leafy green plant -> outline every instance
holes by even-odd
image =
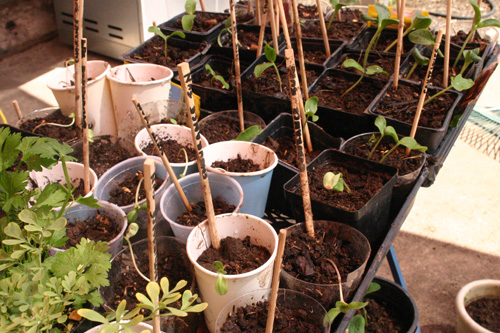
[[[223,263],[219,261],[214,261],[213,266],[216,270],[216,272],[218,275],[215,288],[216,288],[216,292],[220,295],[224,295],[228,292],[228,287],[227,282],[224,276],[224,274],[228,274],[227,273],[224,269],[224,267]]]
[[[427,29],[418,29],[411,32],[408,37],[411,42],[415,44],[423,45],[427,46],[434,47],[435,43],[436,43],[436,39],[432,33],[432,32]],[[440,57],[444,57],[444,56],[439,48],[437,51]]]
[[[212,83],[213,81],[213,80],[217,80],[222,84],[224,89],[229,89],[230,87],[231,86],[227,83],[222,75],[217,75],[216,73],[209,64],[207,64],[205,65],[205,69],[211,76],[212,74]]]
[[[280,91],[282,91],[282,83],[278,68],[275,63],[277,57],[276,52],[277,51],[266,42],[264,42],[265,44],[265,51],[264,49],[265,56],[268,61],[255,66],[254,73],[254,75],[257,79],[261,76],[264,71],[273,66],[275,70],[277,75],[280,87]]]
[[[194,0],[186,0],[185,4],[185,8],[186,14],[182,16],[182,20],[181,18],[183,30],[187,31],[191,31],[193,27],[195,18],[197,16],[195,15],[196,9],[196,1]]]
[[[380,73],[380,74],[389,75],[383,68],[377,65],[372,65],[365,68],[356,61],[353,59],[347,59],[343,62],[342,66],[345,68],[354,68],[358,70],[362,73],[362,76],[358,79],[359,80],[341,95],[344,96],[357,86],[361,81],[364,77],[366,75],[374,75]]]
[[[219,46],[222,47],[223,47],[222,41],[221,38],[224,32],[226,31],[230,34],[232,35],[231,26],[231,17],[228,17],[225,22],[224,28],[221,31],[218,35],[217,40]],[[236,13],[237,16],[241,11],[242,10],[237,10]],[[240,42],[238,40],[238,46],[242,46]]]
[[[247,128],[242,132],[238,134],[237,138],[234,140],[239,141],[250,141],[262,132],[262,128],[258,125],[254,125]]]
[[[141,322],[150,320],[155,317],[155,313],[160,313],[159,317],[164,317],[173,316],[184,317],[191,313],[198,313],[204,311],[208,305],[207,303],[193,304],[199,296],[196,294],[192,294],[190,290],[185,290],[181,296],[179,291],[187,285],[187,281],[183,280],[179,281],[175,287],[171,290],[170,289],[168,278],[164,277],[158,282],[149,282],[146,288],[147,296],[141,293],[137,293],[136,297],[139,302],[133,310],[126,310],[126,300],[122,300],[115,311],[108,313],[104,316],[93,310],[87,309],[82,309],[78,310],[78,314],[87,319],[103,324],[101,332],[107,333],[122,332],[130,333],[137,332],[131,328]],[[182,298],[180,310],[169,305]],[[149,310],[151,314],[147,316],[138,313],[143,309]]]
[[[468,43],[477,30],[482,28],[489,27],[495,27],[500,28],[500,21],[496,19],[486,19],[481,22],[481,18],[482,18],[480,9],[477,3],[473,0],[469,0],[469,2],[472,6],[475,12],[473,25],[463,44],[455,61],[452,68],[456,67]]]
[[[168,36],[163,33],[157,26],[150,26],[147,31],[154,33],[154,34],[159,36],[164,40],[165,46],[164,52],[164,56],[167,57],[168,53],[168,49],[167,44],[168,44],[168,40],[170,37],[177,36],[183,38],[185,38],[185,34],[183,32],[179,31],[175,31],[168,35]]]
[[[362,310],[363,314],[356,314],[351,320],[349,324],[348,329],[350,333],[363,333],[365,332],[365,328],[368,322],[368,317],[366,309],[366,307],[364,307],[360,310]],[[366,296],[379,290],[380,290],[381,286],[375,282],[371,282],[366,292],[364,293],[362,301],[364,302]]]
[[[316,114],[319,101],[318,97],[314,96],[311,96],[304,104],[304,108],[305,112],[306,120],[307,121],[317,122],[319,120],[319,116],[317,115]]]
[[[334,9],[334,12],[330,18],[330,19],[327,26],[327,30],[330,29],[331,26],[333,22],[338,16],[339,11],[342,7],[354,4],[357,1],[353,0],[347,0],[342,3],[336,0],[330,0],[330,3]]]
[[[344,191],[344,187],[348,194],[352,192],[343,178],[343,174],[341,173],[336,174],[332,172],[326,172],[323,178],[323,186],[328,190],[334,190],[340,192]]]
[[[418,29],[427,29],[430,25],[432,23],[432,19],[423,15],[419,12],[417,11],[415,16],[412,21],[412,22],[404,32],[402,37],[404,38],[406,36],[411,32]],[[389,52],[397,43],[397,39],[396,39],[383,51],[385,52]]]
[[[406,79],[409,79],[414,72],[418,65],[427,66],[429,63],[430,59],[427,57],[423,56],[420,52],[418,48],[414,48],[412,51],[412,56],[414,60],[414,63],[410,70],[406,76]]]

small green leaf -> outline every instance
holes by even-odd
[[[392,137],[397,144],[399,141],[399,139],[395,129],[391,126],[387,126],[384,130],[384,135],[387,135]]]
[[[189,14],[194,14],[196,10],[196,1],[194,0],[186,0],[185,5],[185,11]]]
[[[459,74],[456,76],[451,78],[451,84],[455,90],[460,91],[467,90],[471,88],[474,84],[474,81],[471,79],[467,79],[463,78],[461,74]]]
[[[7,240],[3,240],[2,243],[6,245],[10,245],[11,246],[21,244],[25,242],[25,240],[19,239],[5,239]]]
[[[108,324],[109,323],[107,319],[106,321],[106,318],[97,312],[89,309],[79,309],[77,312],[79,315],[89,320],[102,323],[104,324]]]
[[[169,282],[168,278],[164,277],[162,277],[160,281],[160,286],[163,293],[164,294],[168,294],[169,292]]]
[[[145,295],[141,293],[137,293],[136,295],[136,299],[141,303],[145,305],[150,307],[154,307],[154,306],[150,299],[148,299]]]
[[[171,33],[168,37],[168,38],[171,37],[175,36],[180,37],[184,39],[185,37],[185,33],[181,31],[175,31]]]
[[[66,226],[67,222],[66,218],[62,217],[61,217],[50,223],[50,224],[47,228],[48,230],[52,230],[56,231],[61,230]]]
[[[474,18],[474,25],[478,25],[480,23],[481,17],[481,12],[479,7],[477,3],[473,0],[469,0],[469,1],[473,8],[475,13]]]
[[[399,24],[399,20],[395,19],[386,19],[384,20],[383,20],[380,26],[381,26],[381,29],[383,29],[387,27],[388,26],[393,25],[397,25]]]
[[[372,75],[380,73],[380,74],[389,75],[383,68],[377,65],[371,65],[366,68],[366,74],[368,75]]]
[[[360,314],[356,314],[351,320],[349,324],[348,329],[349,333],[364,333],[365,331],[365,321],[364,317]]]
[[[337,301],[336,304],[336,308],[338,308],[341,312],[346,313],[349,311],[349,305],[346,303],[342,301]]]
[[[147,293],[152,301],[154,302],[159,299],[160,290],[160,286],[156,282],[152,281],[147,284],[146,289]]]
[[[470,63],[472,62],[477,63],[481,61],[482,59],[479,55],[480,48],[475,48],[475,49],[469,50],[464,50],[463,54],[465,61],[465,63]]]
[[[367,21],[377,22],[377,19],[369,16],[364,13],[361,13],[361,19],[364,21],[369,22]]]
[[[478,26],[478,28],[491,27],[496,27],[500,28],[500,21],[496,19],[485,19],[485,20],[481,22]]]
[[[130,223],[127,229],[125,236],[125,238],[129,239],[135,235],[136,235],[139,229],[139,227],[137,223]]]
[[[267,62],[255,66],[254,71],[254,76],[257,78],[259,78],[265,70],[273,66],[273,63],[269,63]]]
[[[375,4],[375,8],[378,14],[377,19],[378,22],[382,22],[383,20],[390,19],[391,15],[391,13],[388,8],[384,5],[380,3],[376,2]]]
[[[330,321],[330,324],[333,323],[333,322],[337,316],[341,313],[340,309],[337,308],[333,308],[328,311],[327,315]]]
[[[428,64],[430,60],[429,58],[422,55],[418,48],[414,48],[412,52],[412,55],[416,63],[420,64],[424,66],[428,65]]]
[[[187,31],[191,31],[193,27],[194,23],[195,15],[184,15],[182,18],[182,24],[183,30]]]
[[[435,41],[435,39],[431,31],[430,31],[426,29],[421,29],[411,32],[408,36],[409,40],[413,43],[415,44],[426,45],[434,45]]]
[[[380,284],[373,282],[371,282],[366,292],[365,292],[363,297],[367,296],[367,295],[375,292],[381,289],[381,288]]]
[[[384,132],[387,125],[386,124],[386,119],[382,116],[378,116],[375,121],[375,125],[379,130],[382,135],[384,135]]]
[[[226,280],[223,275],[224,274],[219,274],[217,279],[215,288],[217,293],[220,295],[224,295],[227,293],[228,289],[227,281]]]
[[[277,53],[276,55],[276,50],[272,47],[266,42],[265,43],[265,51],[264,49],[266,59],[270,62],[274,63],[276,61]]]
[[[421,152],[425,152],[428,148],[424,146],[419,145],[415,139],[410,137],[404,137],[399,141],[400,145],[402,145],[413,150],[419,151]]]
[[[37,218],[35,213],[27,209],[23,209],[18,215],[20,220],[26,223],[31,224],[37,224]]]
[[[362,72],[364,72],[364,70],[363,66],[358,63],[358,62],[353,59],[347,59],[343,62],[342,66],[345,68],[354,68]]]
[[[362,309],[363,308],[367,306],[369,304],[366,302],[352,302],[348,304],[348,308],[354,310]]]
[[[236,141],[250,141],[262,132],[262,128],[258,125],[253,125],[244,130],[243,132],[239,133],[236,139]]]
[[[17,223],[11,222],[4,228],[4,232],[7,236],[18,239],[22,239],[25,237],[24,236],[21,229]],[[23,212],[19,213],[22,214],[22,213]]]
[[[148,28],[148,32],[151,32],[159,36],[165,40],[167,39],[167,36],[163,33],[159,27],[155,26],[151,26]]]

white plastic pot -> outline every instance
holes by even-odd
[[[94,120],[94,128],[93,130],[95,135],[117,135],[117,129],[113,112],[112,101],[108,83],[106,76],[110,70],[110,64],[101,60],[93,60],[87,62],[87,76],[92,79],[87,83],[87,90],[86,109]],[[69,83],[74,80],[74,65],[67,68],[57,68],[49,78],[47,82],[47,87],[50,88],[56,99],[63,114],[68,115],[75,112],[75,87]]]
[[[162,215],[168,222],[176,238],[182,243],[186,243],[188,236],[195,227],[181,225],[175,221],[186,209],[174,184],[171,184],[163,194],[160,203],[160,207]],[[219,198],[225,200],[227,203],[235,206],[234,213],[238,212],[243,203],[243,191],[238,182],[227,176],[208,172],[208,176],[212,198]],[[204,200],[200,177],[198,173],[186,176],[180,179],[179,182],[189,202],[194,203]]]
[[[472,281],[461,288],[456,297],[455,302],[455,306],[457,314],[457,320],[456,333],[491,333],[491,331],[481,326],[472,319],[468,314],[466,310],[467,305],[478,299],[485,298],[491,298],[500,299],[500,280],[485,279],[483,280]]]
[[[142,332],[146,330],[149,330],[149,332],[153,332],[153,328],[151,325],[144,323],[139,323],[139,324],[132,327],[132,329],[133,331],[138,333]],[[92,329],[86,331],[86,333],[96,333],[103,329],[106,326],[102,325],[98,325],[100,326],[93,327]]]
[[[187,146],[194,148],[191,130],[190,128],[183,126],[171,124],[157,124],[150,127],[160,141],[170,139],[178,142],[180,145]],[[145,127],[136,135],[134,143],[137,151],[144,156],[148,156],[141,150],[151,143],[151,139]],[[171,166],[178,178],[184,171],[186,163],[173,163],[169,161]],[[195,158],[187,163],[187,169],[185,175],[187,175],[198,172],[197,162]],[[200,134],[203,149],[208,146],[208,142],[204,136]],[[184,159],[184,153],[182,152],[178,152]]]
[[[226,141],[212,144],[204,149],[205,159],[207,169],[212,172],[227,175],[235,179],[243,187],[244,197],[243,205],[239,212],[254,215],[260,217],[264,216],[265,209],[273,172],[278,163],[278,159],[275,153],[270,149],[262,145],[250,142],[238,141]],[[212,163],[216,161],[227,161],[237,157],[239,154],[242,159],[249,159],[260,166],[262,170],[254,172],[229,172],[216,168],[211,167]]]
[[[134,63],[132,64],[125,64],[112,68],[107,75],[110,85],[111,94],[113,103],[113,109],[118,129],[118,136],[122,137],[129,138],[130,134],[127,129],[130,127],[127,123],[132,122],[140,121],[136,110],[132,100],[133,97],[137,98],[139,102],[142,106],[150,102],[164,100],[168,99],[171,86],[170,82],[173,75],[173,71],[164,66],[146,63]]]
[[[278,240],[277,234],[270,224],[260,218],[245,214],[238,213],[234,214],[224,214],[216,216],[216,224],[220,240],[230,236],[243,239],[247,236],[251,237],[253,243],[264,247],[272,254],[265,264],[254,270],[243,274],[225,275],[229,291],[224,295],[219,295],[216,291],[215,287],[218,274],[208,270],[197,263],[197,259],[205,250],[211,246],[211,242],[208,230],[208,222],[203,222],[191,232],[187,240],[186,249],[189,259],[194,267],[196,279],[202,300],[208,303],[208,307],[204,312],[206,324],[209,330],[213,332],[218,314],[225,305],[240,295],[256,290],[270,288],[272,280],[273,265],[276,255]]]

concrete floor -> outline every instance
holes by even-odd
[[[454,298],[460,287],[472,280],[488,278],[500,279],[500,231],[496,224],[500,215],[500,164],[496,161],[458,139],[434,183],[430,188],[420,188],[414,206],[394,244],[409,291],[415,299],[420,313],[420,323],[423,332],[453,332],[455,323]],[[0,106],[10,124],[15,124],[17,118],[11,103],[12,99],[17,99],[24,114],[36,109],[56,105],[55,100],[45,84],[47,73],[55,67],[62,67],[63,60],[72,56],[72,49],[56,40],[52,40],[38,45],[24,52],[0,61]],[[498,105],[497,98],[500,88],[496,83],[500,78],[500,70],[497,70],[485,90],[479,102],[482,106],[491,106]],[[89,59],[106,59],[114,66],[120,62],[90,53]],[[378,275],[390,277],[388,265],[384,264]]]

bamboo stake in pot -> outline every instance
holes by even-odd
[[[401,56],[403,48],[403,40],[404,20],[406,0],[398,0],[398,16],[399,20],[398,31],[398,36],[395,62],[394,67],[394,76],[393,89],[397,91],[399,81],[400,71]]]
[[[321,9],[321,0],[316,0],[317,10],[320,24],[322,32],[323,40],[325,48],[325,52],[327,56],[327,58],[331,56],[331,53],[328,38],[328,34],[325,21],[324,16]]]
[[[83,177],[84,181],[84,193],[87,194],[90,192],[90,187],[89,146],[89,133],[88,114],[86,105],[87,97],[87,44],[86,46],[87,40],[86,38],[82,38],[81,43],[81,66],[82,74],[81,81],[82,85],[81,88],[82,94],[81,98],[82,114],[83,141],[83,157],[84,173]]]
[[[17,101],[18,100],[13,100],[12,103],[16,113],[18,117],[18,119],[21,119],[23,115],[22,114],[21,110]]]
[[[445,43],[444,64],[443,81],[442,86],[447,88],[448,84],[449,78],[450,54],[451,32],[452,0],[447,0],[446,24],[445,37]]]
[[[273,329],[275,313],[277,302],[277,297],[279,286],[280,275],[282,262],[286,240],[287,233],[287,229],[281,229],[279,235],[277,253],[274,265],[273,274],[273,278],[271,288],[271,293],[269,303],[268,315],[266,325],[266,333],[272,333]]]
[[[236,86],[237,100],[240,131],[242,132],[245,130],[244,121],[243,103],[242,94],[240,61],[239,57],[238,42],[238,36],[236,26],[236,19],[235,0],[229,0],[230,2],[231,27],[232,31],[232,40],[234,59]]]
[[[81,98],[82,94],[81,87],[82,83],[81,78],[82,80],[81,55],[81,42],[83,31],[83,0],[74,0],[73,5],[73,17],[74,47],[75,89],[75,126],[80,129],[82,128],[82,103]]]

